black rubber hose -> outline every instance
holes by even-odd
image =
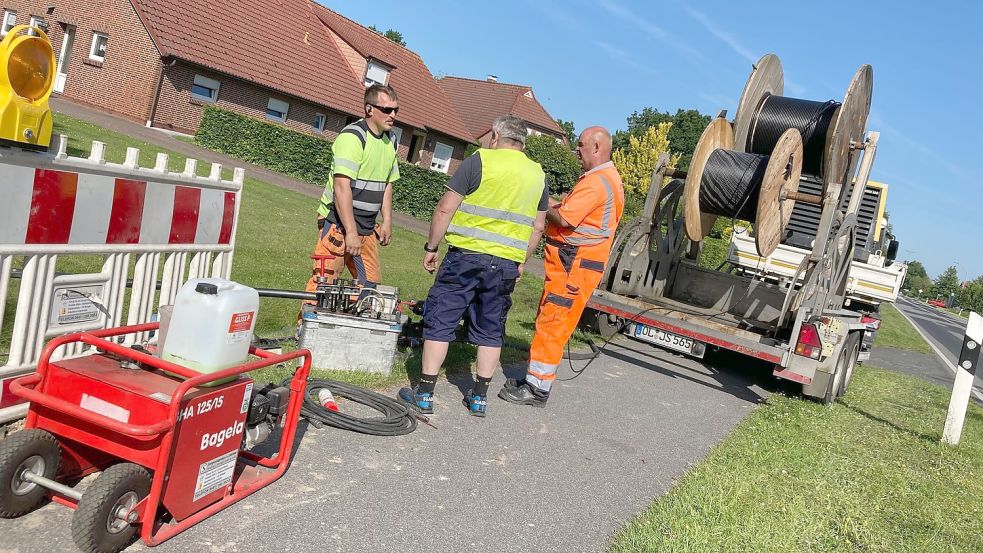
[[[417,417],[409,406],[395,399],[343,382],[326,379],[309,379],[301,411],[301,415],[316,426],[325,425],[360,433],[379,436],[396,436],[408,434],[417,428]],[[317,398],[320,391],[326,387],[332,394],[367,406],[379,412],[382,417],[360,418],[338,411],[332,411],[321,405]],[[289,386],[289,378],[283,384]]]

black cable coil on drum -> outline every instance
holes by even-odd
[[[751,154],[722,149],[715,149],[708,158],[702,175],[699,197],[701,212],[746,221],[754,221],[757,209],[758,198],[765,173],[770,157],[766,155]]]
[[[804,174],[821,178],[827,137],[841,103],[834,101],[813,101],[766,94],[762,99],[759,107],[752,117],[745,150],[750,153],[765,155],[771,154],[781,136],[787,129],[792,128],[799,130],[803,143],[803,151],[802,170]]]

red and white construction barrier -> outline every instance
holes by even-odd
[[[0,368],[0,423],[19,417],[25,408],[8,390],[10,380],[33,370],[46,340],[70,332],[149,322],[161,306],[172,303],[180,286],[189,278],[230,276],[243,178],[243,169],[236,169],[233,181],[221,181],[221,165],[212,164],[209,177],[197,177],[197,161],[189,158],[182,173],[169,172],[167,154],[158,154],[154,168],[138,167],[139,149],[128,148],[124,164],[107,163],[104,159],[104,143],[94,142],[88,159],[66,156],[67,138],[60,137],[53,154],[0,148],[0,301],[0,333],[11,335],[5,362]],[[98,273],[57,274],[58,257],[71,256],[102,267]],[[87,352],[78,345],[58,352],[59,356],[76,356]],[[5,332],[5,324],[13,314],[13,326]],[[14,314],[8,313],[8,303],[14,303]],[[127,279],[132,279],[132,288],[127,292]],[[9,302],[16,287],[16,302]],[[133,340],[154,339],[140,335]],[[129,305],[124,320],[124,304]]]
[[[971,392],[975,378],[976,371],[981,357],[980,352],[983,345],[983,317],[971,311],[960,355],[948,411],[945,423],[942,442],[954,445],[959,443]]]

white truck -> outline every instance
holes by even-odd
[[[896,302],[907,273],[907,264],[895,261],[898,250],[898,242],[888,229],[886,214],[888,184],[868,180],[858,211],[854,257],[848,273],[844,308],[860,313],[868,329],[862,342],[859,361],[867,361],[872,343],[880,324],[878,312],[881,302]],[[797,203],[792,211],[785,238],[773,253],[765,257],[758,256],[753,238],[739,229],[732,236],[727,262],[736,273],[782,283],[792,278],[803,261],[811,252],[818,227],[820,211],[815,205]],[[805,180],[799,187],[810,193],[819,192],[808,189],[812,184]]]

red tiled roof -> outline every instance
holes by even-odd
[[[421,129],[429,128],[466,141],[475,140],[457,116],[421,59],[414,53],[310,0],[273,0],[269,2],[250,0],[214,0],[190,3],[185,0],[130,0],[145,22],[163,57],[172,56],[271,88],[289,95],[352,114],[361,114],[364,89],[360,75],[355,75],[325,26],[333,30],[359,52],[397,67],[390,73],[390,83],[400,94],[400,112],[396,120]]]
[[[527,86],[457,77],[445,77],[437,81],[445,92],[456,110],[473,135],[480,137],[490,130],[492,123],[496,117],[507,114],[513,114],[542,129],[553,132],[560,137],[564,137],[565,133],[551,116],[533,96],[531,88]]]
[[[397,69],[390,72],[389,83],[398,93],[400,109],[397,120],[421,128],[430,128],[450,136],[473,142],[476,138],[458,116],[444,92],[437,83],[419,55],[319,4],[311,3],[317,16],[346,42],[367,58],[375,58]]]

